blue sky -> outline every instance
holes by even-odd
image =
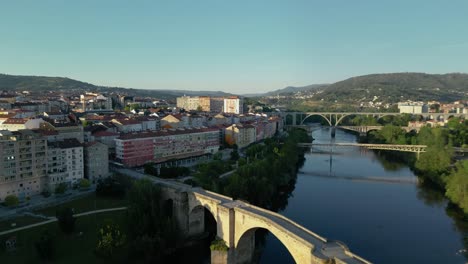
[[[213,0],[175,0],[155,1],[81,0],[77,1],[51,0],[4,0],[0,5],[0,73],[29,75],[64,76],[100,85],[153,89],[219,90],[230,92],[247,93],[274,90],[290,85],[299,86],[317,83],[330,83],[357,75],[385,72],[426,72],[431,73],[468,72],[468,0],[441,1],[437,0],[334,0],[320,1],[308,0],[268,1],[240,0],[235,1]]]

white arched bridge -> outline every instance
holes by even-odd
[[[289,116],[291,116],[292,125],[303,125],[306,120],[310,117],[315,116],[319,116],[323,118],[330,126],[338,126],[346,117],[351,116],[371,116],[375,117],[379,119],[385,116],[397,116],[405,114],[403,113],[397,113],[391,112],[387,113],[383,112],[382,113],[374,112],[282,112],[281,114],[285,119]],[[409,115],[420,116],[426,119],[446,120],[451,117],[460,117],[467,118],[468,114],[464,113],[414,113]]]
[[[164,201],[169,201],[172,206],[172,213],[180,230],[188,237],[200,235],[205,231],[205,216],[207,211],[212,215],[216,222],[216,236],[223,240],[228,248],[226,251],[213,251],[211,263],[222,264],[252,263],[255,243],[255,231],[259,229],[265,229],[272,233],[287,249],[296,263],[305,264],[318,263],[370,263],[370,262],[354,254],[342,243],[334,241],[330,241],[307,229],[284,216],[268,210],[212,192],[199,188],[168,180],[164,180],[125,169],[116,169],[121,173],[138,178],[147,178],[161,187]]]

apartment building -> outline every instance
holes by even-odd
[[[223,112],[224,108],[224,98],[222,97],[210,97],[210,112],[216,113],[220,113]]]
[[[88,179],[93,183],[95,183],[99,180],[105,178],[109,176],[109,170],[108,157],[109,155],[108,146],[102,143],[98,142],[89,142],[85,144],[84,151],[84,161],[85,166],[84,173],[84,177]]]
[[[174,159],[181,159],[215,153],[219,150],[219,130],[216,128],[195,128],[191,129],[172,129],[153,132],[149,132],[133,133],[122,135],[116,140],[116,156],[117,160],[126,166],[130,167],[143,165],[148,162],[162,163]]]
[[[35,129],[39,128],[42,123],[44,123],[44,120],[40,118],[8,118],[8,119],[1,123],[0,126],[0,130],[4,130],[15,131],[27,129]]]
[[[428,105],[421,102],[406,102],[402,103],[398,103],[398,108],[401,114],[402,113],[414,114],[421,113],[427,113],[429,112],[429,108]]]
[[[223,110],[225,113],[242,114],[243,112],[243,99],[238,97],[229,97],[224,99],[224,105]]]
[[[118,129],[121,132],[126,133],[131,132],[135,132],[142,131],[143,129],[142,123],[139,121],[131,119],[113,119],[112,122]]]
[[[256,142],[256,127],[252,125],[248,124],[233,124],[225,129],[225,140],[227,144],[232,145],[236,144],[240,148],[245,147],[252,143]]]
[[[176,100],[176,104],[178,108],[182,108],[188,111],[194,110],[198,110],[199,107],[203,107],[201,106],[200,97],[198,96],[184,96],[180,97],[177,97]],[[203,103],[206,104],[206,99],[202,98]]]
[[[37,194],[43,191],[46,184],[47,172],[47,142],[42,136],[29,130],[23,130],[19,131],[0,131],[0,199],[4,199],[8,195],[15,195],[21,199]]]
[[[49,142],[48,145],[47,157],[48,163],[48,185],[51,190],[58,184],[65,183],[70,186],[75,183],[77,183],[80,179],[84,178],[84,158],[83,145],[78,140],[73,138],[74,139],[65,139],[61,141]]]
[[[112,100],[110,97],[106,97],[100,94],[92,93],[87,93],[80,95],[80,102],[82,105],[82,110],[84,111],[88,110],[101,109],[112,110]]]

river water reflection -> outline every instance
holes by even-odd
[[[354,147],[341,149],[317,149],[306,155],[306,162],[299,171],[296,184],[287,206],[281,213],[313,231],[329,239],[344,241],[353,252],[375,263],[466,263],[465,257],[458,252],[464,248],[461,231],[455,227],[454,220],[446,214],[447,201],[437,192],[428,192],[416,183],[416,175],[405,165],[383,159],[373,152]],[[294,263],[284,246],[270,234],[266,239],[265,247],[261,256],[261,263]],[[314,130],[315,143],[329,143],[331,139],[329,129]],[[357,142],[354,135],[337,130],[335,142]],[[398,182],[386,180],[395,178]]]

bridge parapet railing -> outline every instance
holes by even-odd
[[[317,234],[302,226],[288,218],[282,215],[269,210],[240,201],[239,201],[241,204],[238,208],[242,209],[244,207],[250,208],[264,213],[280,219],[294,226],[307,234],[312,236],[316,239],[320,240],[322,242],[326,243],[327,239]],[[246,211],[250,213],[252,212]]]
[[[234,201],[232,197],[227,196],[217,193],[206,190],[200,187],[195,187],[191,189],[193,190],[192,191],[198,195],[202,196],[206,199],[208,199],[216,202],[221,204]]]

